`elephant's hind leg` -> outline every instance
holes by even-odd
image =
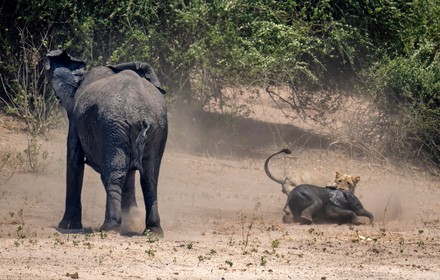
[[[121,171],[113,171],[107,176],[102,176],[102,180],[105,186],[106,191],[107,195],[106,200],[106,204],[105,219],[103,224],[100,229],[104,231],[116,230],[120,227],[122,219],[121,213],[122,187],[124,185],[125,177],[125,172]]]
[[[124,203],[124,207],[127,207],[126,203],[129,201],[129,196],[125,197],[121,196],[125,186],[128,172],[127,168],[129,160],[127,156],[121,151],[114,151],[113,153],[109,152],[108,154],[110,164],[103,169],[101,175],[101,179],[105,187],[107,196],[106,199],[106,203],[105,220],[100,229],[106,231],[119,229],[122,219],[121,212],[122,198],[127,199]]]
[[[328,207],[326,210],[326,214],[330,219],[334,220],[339,223],[351,223],[356,225],[361,224],[361,222],[358,217],[353,211],[347,210],[342,209],[338,207]]]
[[[157,193],[157,177],[155,180],[154,176],[146,176],[141,174],[141,184],[143,192],[146,211],[146,228],[144,232],[145,234],[148,232],[159,237],[163,237],[163,231],[160,224],[160,218],[158,210]]]
[[[157,190],[160,164],[161,159],[153,156],[143,162],[144,170],[141,174],[141,185],[143,193],[145,206],[146,210],[146,228],[144,234],[148,232],[158,237],[162,238],[164,234],[160,222],[160,218],[158,210]]]
[[[136,201],[135,188],[135,170],[129,170],[127,174],[124,187],[122,191],[122,211],[124,214],[129,213],[130,209],[138,206]]]
[[[318,197],[314,195],[305,194],[301,194],[305,197],[303,198],[309,201],[309,202],[308,206],[301,212],[300,221],[300,223],[305,224],[309,224],[313,223],[313,215],[322,209],[323,205],[323,204],[322,200]]]
[[[289,201],[288,199],[283,209],[284,213],[283,219],[283,223],[289,224],[293,222],[294,220],[293,216],[289,208]]]

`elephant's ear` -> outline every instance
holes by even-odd
[[[74,73],[77,73],[82,72],[86,65],[83,61],[75,58],[71,56],[64,50],[54,50],[46,54],[47,59],[45,65],[45,69],[50,71],[54,71],[55,68],[62,67],[67,68]]]
[[[55,50],[50,52],[46,55],[45,68],[48,79],[53,88],[57,98],[66,110],[69,117],[70,118],[74,105],[74,98],[76,91],[79,87],[85,75],[85,71],[82,69],[87,65],[82,61],[72,57],[64,50]]]
[[[124,63],[108,66],[111,69],[116,73],[118,73],[125,70],[131,70],[135,72],[140,76],[146,79],[156,87],[162,94],[166,94],[166,92],[162,87],[153,69],[148,63],[140,62],[126,62],[128,63]]]

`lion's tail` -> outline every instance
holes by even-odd
[[[265,161],[264,167],[266,175],[272,180],[282,185],[284,185],[287,179],[287,178],[283,180],[284,179],[277,178],[271,174],[271,173],[269,170],[269,162],[271,159],[273,157],[277,155],[282,153],[287,154],[291,154],[292,152],[288,149],[282,149],[282,150],[269,156]]]

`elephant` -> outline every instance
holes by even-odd
[[[71,56],[64,50],[52,50],[46,56],[45,66],[49,82],[52,86],[58,100],[67,113],[68,121],[65,213],[58,226],[61,229],[83,229],[81,196],[85,163],[99,173],[106,192],[105,218],[100,231],[118,230],[122,220],[122,214],[137,206],[135,194],[135,171],[139,171],[146,212],[146,225],[144,233],[150,233],[159,237],[163,237],[158,208],[157,192],[159,172],[168,134],[167,108],[164,96],[165,92],[150,65],[142,62],[130,62],[106,67],[102,66],[94,67],[86,72],[84,62]]]
[[[288,196],[287,203],[292,214],[292,221],[304,224],[318,223],[335,223],[342,224],[346,223],[357,224],[362,224],[358,217],[359,216],[368,217],[371,224],[374,220],[374,216],[370,212],[365,209],[359,199],[352,193],[348,191],[337,189],[333,189],[307,184],[301,184],[292,190]],[[287,222],[289,220],[284,217],[284,221]]]

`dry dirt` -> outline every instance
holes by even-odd
[[[61,232],[55,229],[64,211],[65,181],[65,154],[66,128],[50,131],[41,141],[41,153],[47,152],[47,159],[40,161],[42,171],[34,173],[20,171],[27,161],[17,156],[26,149],[26,136],[9,117],[0,117],[0,254],[0,279],[440,279],[440,181],[421,170],[403,164],[399,166],[376,164],[367,158],[352,159],[339,151],[327,151],[327,142],[316,135],[289,126],[236,119],[223,130],[216,126],[219,116],[170,116],[171,134],[161,169],[159,188],[159,206],[165,237],[159,241],[140,235],[143,229],[144,209],[139,185],[136,192],[140,207],[124,218],[122,232],[101,233],[96,231],[103,221],[105,196],[98,174],[86,167],[83,194],[83,216],[84,232]],[[280,148],[280,141],[287,141],[294,152],[293,156],[276,158],[270,168],[278,175],[287,174],[305,182],[323,185],[331,181],[335,171],[362,176],[356,192],[366,208],[374,214],[376,219],[372,225],[339,225],[325,224],[303,225],[282,223],[282,210],[286,197],[281,192],[281,187],[266,177],[263,168],[264,158]]]

